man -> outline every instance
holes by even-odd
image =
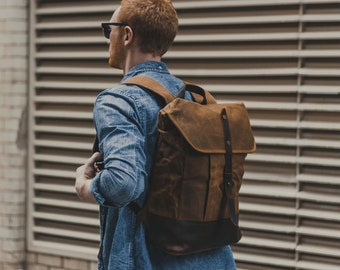
[[[162,99],[150,92],[133,85],[121,85],[101,92],[98,96],[94,106],[94,120],[98,138],[100,152],[93,154],[85,164],[77,169],[77,173],[75,186],[77,194],[83,201],[96,202],[100,205],[101,244],[98,256],[98,269],[167,269],[171,270],[178,269],[236,269],[234,260],[229,246],[212,251],[188,256],[174,256],[168,255],[159,250],[147,241],[143,226],[129,206],[129,203],[134,202],[140,206],[144,204],[148,186],[148,178],[152,164],[157,135],[157,118],[159,110],[164,106]],[[183,82],[170,74],[165,64],[161,62],[161,58],[171,45],[176,35],[178,26],[178,20],[176,12],[169,0],[122,0],[121,5],[114,13],[109,24],[103,24],[104,34],[109,40],[109,63],[111,67],[123,70],[124,74],[122,81],[137,75],[143,75],[151,77],[159,82],[174,95],[183,86]],[[104,167],[98,174],[95,161],[104,160]]]

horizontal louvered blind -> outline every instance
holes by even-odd
[[[164,59],[173,73],[184,79],[201,84],[221,102],[243,101],[248,108],[257,143],[257,152],[248,156],[244,182],[241,189],[240,222],[244,235],[240,243],[233,247],[239,270],[252,269],[338,269],[340,262],[340,97],[340,0],[286,0],[190,1],[174,1],[180,18],[180,30],[173,46]],[[117,83],[121,77],[121,71],[109,69],[107,65],[107,45],[101,33],[100,22],[109,20],[113,8],[112,1],[92,1],[84,0],[60,1],[34,0],[32,4],[31,80],[30,153],[30,188],[29,245],[31,250],[69,255],[69,250],[78,250],[74,257],[95,258],[98,242],[98,227],[97,206],[80,202],[74,192],[74,169],[89,156],[94,132],[92,121],[92,105],[98,91]]]
[[[303,17],[308,18],[301,23],[303,35],[309,36],[301,42],[301,51],[307,52],[314,52],[314,55],[307,55],[301,58],[300,86],[298,96],[298,136],[299,140],[297,144],[298,156],[297,179],[298,183],[296,216],[297,222],[296,232],[298,241],[296,246],[297,260],[296,266],[300,269],[339,269],[340,265],[340,156],[340,38],[340,1],[309,1],[312,3],[303,5]]]
[[[110,13],[114,7],[110,1],[32,1],[31,10],[32,37],[31,48],[31,79],[30,103],[31,107],[30,142],[30,166],[31,170],[30,178],[29,250],[96,260],[99,244],[99,221],[97,205],[81,202],[76,195],[74,189],[75,170],[80,164],[84,163],[91,153],[92,144],[95,133],[92,120],[92,109],[95,98],[99,91],[119,81],[121,72],[109,69],[107,63],[107,44],[100,27],[101,21],[110,19]]]

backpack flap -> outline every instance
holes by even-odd
[[[168,118],[176,127],[181,133],[186,140],[195,150],[203,153],[218,154],[226,154],[225,141],[221,113],[223,108],[226,108],[230,127],[232,148],[234,153],[250,153],[255,151],[256,146],[252,130],[250,124],[247,110],[243,103],[227,104],[212,104],[202,105],[198,103],[178,98],[162,109],[160,113],[160,117]],[[159,126],[160,132],[168,127]],[[167,121],[159,121],[159,123],[167,123]]]

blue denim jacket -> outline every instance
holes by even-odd
[[[117,87],[105,90],[98,95],[94,108],[94,118],[95,126],[99,140],[99,148],[104,158],[105,168],[95,177],[91,187],[91,192],[100,205],[101,247],[98,256],[98,270],[156,269],[169,270],[183,269],[187,270],[210,269],[216,270],[221,269],[236,269],[232,253],[229,246],[217,250],[195,255],[177,257],[166,254],[157,249],[145,240],[145,235],[143,226],[136,217],[135,213],[127,206],[132,200],[142,206],[145,200],[146,191],[148,187],[148,178],[153,160],[153,154],[155,149],[157,134],[157,118],[159,110],[164,105],[162,100],[154,94],[144,90],[137,86],[118,85]],[[183,86],[183,82],[170,74],[164,62],[146,62],[132,68],[124,77],[123,81],[127,78],[142,74],[150,77],[160,82],[163,86],[174,94]]]

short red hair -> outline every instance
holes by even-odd
[[[118,16],[119,21],[126,23],[131,27],[138,40],[140,48],[143,53],[153,53],[161,56],[167,52],[174,40],[178,30],[178,18],[176,10],[170,0],[121,0],[121,7]]]

